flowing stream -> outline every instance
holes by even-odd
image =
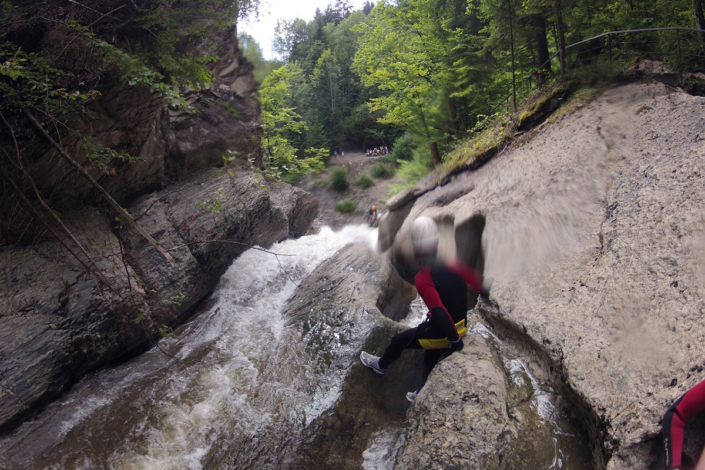
[[[324,420],[342,396],[346,368],[320,370],[301,340],[301,333],[281,313],[301,281],[348,243],[361,243],[375,248],[377,231],[362,226],[349,226],[336,233],[326,227],[318,234],[280,243],[269,249],[282,257],[252,249],[242,254],[227,271],[209,301],[211,306],[159,344],[162,350],[155,348],[119,366],[90,374],[34,419],[0,441],[0,461],[18,469],[137,469],[160,470],[305,468],[296,462],[296,450],[310,434],[312,422]],[[472,331],[492,341],[503,359],[508,376],[515,386],[526,386],[531,399],[520,413],[535,415],[530,433],[546,428],[541,447],[530,451],[541,459],[518,455],[518,462],[541,462],[534,468],[588,470],[592,467],[569,463],[582,461],[586,446],[576,442],[561,415],[520,357],[513,357],[493,333],[478,323]],[[395,410],[371,410],[365,423],[371,433],[354,451],[364,470],[394,470],[396,456],[406,440],[405,413],[406,406]],[[425,304],[417,297],[403,325],[416,326],[426,314]],[[325,347],[343,348],[334,333]],[[351,439],[344,431],[336,439]]]
[[[349,226],[336,233],[325,227],[319,234],[285,241],[272,247],[271,251],[295,256],[276,256],[251,249],[239,257],[227,271],[213,295],[213,306],[179,330],[176,337],[159,343],[173,358],[155,348],[127,363],[86,377],[61,399],[49,406],[37,419],[26,423],[0,444],[6,459],[21,469],[198,469],[206,467],[220,467],[226,443],[255,438],[260,430],[287,423],[294,432],[309,423],[336,401],[343,377],[315,377],[309,368],[308,359],[292,338],[298,338],[282,317],[281,311],[301,280],[345,245],[354,242],[376,246],[376,231],[363,226]]]

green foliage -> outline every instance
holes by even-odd
[[[300,19],[281,21],[277,24],[274,47],[278,54],[290,65],[296,65],[301,71],[301,78],[291,83],[291,106],[296,108],[308,128],[291,142],[299,150],[310,147],[336,149],[347,143],[369,147],[393,140],[399,132],[391,126],[376,122],[382,114],[368,110],[366,103],[377,91],[363,87],[359,77],[352,68],[352,62],[358,47],[357,42],[360,35],[354,28],[368,21],[368,17],[361,11],[354,12],[342,1],[322,12],[318,12],[312,21],[307,22]]]
[[[371,172],[372,176],[376,178],[381,178],[386,179],[390,178],[394,175],[394,171],[388,166],[382,163],[377,163],[371,167]]]
[[[332,171],[330,177],[330,187],[337,191],[342,191],[346,190],[349,186],[347,175],[347,169],[343,167],[335,167]]]
[[[366,189],[374,185],[374,181],[368,176],[365,174],[361,174],[356,181],[356,184],[360,187],[364,189]]]
[[[260,46],[252,36],[243,33],[239,33],[238,36],[239,45],[244,55],[255,67],[254,74],[255,80],[260,84],[264,82],[264,80],[272,71],[277,69],[284,65],[283,61],[276,60],[267,60],[264,58],[262,50]]]
[[[392,147],[392,154],[396,160],[411,160],[413,156],[414,144],[412,140],[412,135],[406,133],[396,139]]]
[[[220,187],[215,194],[215,198],[204,201],[200,201],[196,203],[197,207],[215,214],[219,212],[222,206],[222,203],[226,201],[226,198],[224,194],[224,188]]]
[[[391,194],[395,194],[418,181],[429,173],[433,167],[430,152],[426,146],[414,150],[412,159],[408,161],[402,161],[397,171],[398,176],[402,179],[403,183],[392,186]]]
[[[162,303],[172,305],[177,307],[181,307],[186,297],[186,295],[182,292],[180,292],[168,299],[164,299],[163,298]]]
[[[264,131],[263,143],[266,153],[266,164],[270,173],[287,181],[292,181],[305,174],[322,171],[328,152],[323,148],[298,148],[294,145],[304,132],[308,130],[308,126],[292,105],[291,87],[301,78],[301,69],[294,64],[289,64],[273,71],[265,80],[260,91],[262,103],[262,116]]]
[[[83,137],[82,148],[88,152],[88,160],[90,164],[107,174],[115,172],[110,168],[110,164],[115,161],[131,163],[138,161],[143,161],[143,159],[138,157],[133,156],[126,152],[119,150],[110,149],[98,143],[95,138],[88,136]]]
[[[334,208],[337,211],[342,213],[346,213],[346,214],[355,212],[356,208],[356,203],[351,200],[342,200],[344,201],[339,201],[335,203]]]
[[[258,6],[258,0],[165,0],[153,3],[141,11],[136,20],[137,25],[150,33],[151,43],[144,53],[147,61],[156,65],[168,78],[174,84],[198,88],[211,84],[211,73],[206,64],[217,60],[216,50],[217,45],[214,40],[217,34],[229,29],[236,19],[253,12]],[[185,47],[194,43],[201,43],[201,48]]]
[[[9,109],[16,110],[22,106],[47,109],[55,113],[61,113],[66,110],[66,103],[85,101],[98,96],[97,92],[85,94],[75,91],[69,91],[56,85],[62,75],[61,71],[52,67],[46,59],[37,53],[26,53],[11,42],[0,42],[0,94],[3,98],[0,102],[0,110]]]

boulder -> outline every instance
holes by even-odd
[[[349,245],[314,271],[299,287],[289,303],[285,314],[291,318],[291,323],[302,328],[302,339],[311,358],[312,367],[339,385],[340,391],[335,403],[303,430],[301,443],[290,468],[326,469],[331,468],[356,469],[361,467],[363,451],[367,448],[375,433],[389,426],[390,421],[400,423],[409,404],[405,398],[405,393],[417,387],[421,376],[421,358],[419,352],[406,354],[391,366],[387,374],[382,377],[361,365],[358,357],[361,350],[381,354],[393,335],[405,329],[404,326],[385,317],[382,312],[390,310],[390,300],[396,305],[395,310],[408,311],[408,306],[415,294],[415,289],[401,280],[387,259],[364,245]]]
[[[397,469],[464,469],[477,468],[489,470],[500,468],[503,455],[516,436],[516,431],[507,414],[508,393],[505,372],[493,348],[479,335],[470,335],[465,338],[465,348],[459,353],[453,354],[438,364],[408,413],[406,441],[397,460]]]
[[[210,65],[212,72],[212,85],[201,91],[179,90],[185,102],[181,108],[173,108],[161,97],[142,87],[118,84],[101,90],[102,95],[87,106],[87,113],[72,124],[82,135],[107,148],[121,151],[136,158],[131,162],[113,160],[100,165],[94,164],[89,157],[90,151],[84,139],[72,133],[61,137],[61,145],[72,158],[80,164],[118,201],[124,204],[137,197],[161,189],[199,169],[222,165],[230,160],[251,161],[257,168],[262,168],[263,151],[261,145],[262,130],[256,83],[252,75],[254,66],[244,58],[239,48],[234,27],[214,40],[220,45],[218,61]],[[43,194],[52,196],[53,207],[76,205],[76,201],[94,200],[98,195],[93,186],[44,141],[24,156],[29,162],[27,169]]]
[[[548,355],[557,389],[564,389],[581,413],[578,417],[590,437],[595,467],[611,469],[656,468],[664,462],[659,423],[667,408],[689,388],[704,379],[705,333],[701,323],[705,308],[705,146],[703,138],[705,100],[657,83],[639,83],[610,89],[591,103],[560,117],[551,125],[537,128],[471,175],[473,189],[448,204],[438,189],[417,197],[409,217],[424,214],[439,220],[454,220],[456,239],[482,246],[485,274],[494,278],[492,295],[497,307],[482,306],[479,310],[492,325],[510,329]],[[686,451],[702,447],[703,438],[686,431]]]

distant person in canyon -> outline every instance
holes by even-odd
[[[370,209],[367,211],[366,216],[366,220],[367,224],[371,227],[377,227],[378,225],[378,214],[377,209],[375,205],[372,205]]]
[[[364,351],[360,355],[361,363],[378,374],[385,374],[390,364],[401,356],[404,349],[424,349],[424,365],[421,383],[417,390],[407,393],[407,399],[413,402],[436,364],[447,354],[462,350],[464,346],[462,338],[467,330],[467,289],[468,285],[485,299],[489,298],[490,281],[461,262],[457,260],[445,265],[436,258],[439,236],[437,224],[429,217],[421,216],[412,223],[411,238],[414,254],[421,268],[414,280],[414,284],[429,310],[426,319],[416,327],[395,335],[381,357],[375,356]]]
[[[696,415],[705,411],[705,379],[693,387],[677,400],[668,410],[663,418],[662,424],[664,445],[666,453],[666,470],[672,470],[681,469],[683,470],[696,468],[696,470],[705,470],[705,459],[701,457],[696,467],[688,457],[682,454],[684,431],[685,426],[688,421]]]

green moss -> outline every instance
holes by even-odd
[[[543,95],[539,95],[519,117],[519,128],[523,127],[528,123],[540,117],[547,112],[550,112],[550,108],[557,105],[554,100],[559,99],[566,93],[568,87],[560,85],[562,86],[557,86]]]

